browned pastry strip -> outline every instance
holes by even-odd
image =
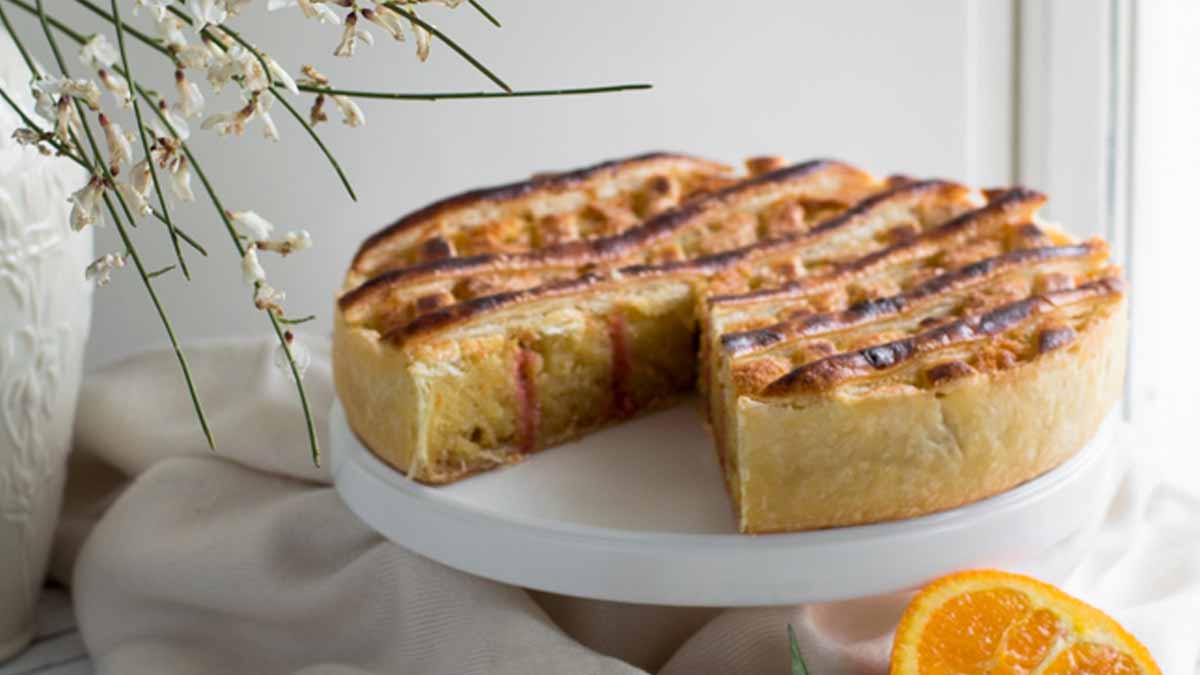
[[[628,222],[629,214],[622,214],[615,229],[626,229],[644,217],[681,203],[690,195],[727,184],[735,177],[729,167],[712,161],[674,153],[656,152],[602,163],[571,171],[541,174],[527,180],[463,193],[437,202],[404,217],[368,238],[360,247],[351,265],[352,277],[363,280],[388,269],[440,258],[494,252],[500,246],[512,250],[543,247],[554,239],[545,235],[557,225],[574,224],[584,210],[599,206],[595,221],[611,221],[612,211],[602,213],[610,203],[634,214],[634,222]],[[586,238],[586,232],[575,231],[570,238]],[[471,235],[478,235],[478,245],[472,245]]]
[[[748,304],[784,300],[811,292],[815,286],[831,283],[845,283],[851,276],[867,274],[882,267],[939,253],[954,246],[977,238],[990,236],[1002,229],[1021,223],[1028,223],[1046,201],[1045,195],[1025,188],[1015,188],[996,195],[984,207],[964,213],[934,229],[834,267],[823,276],[815,275],[774,287],[735,293],[715,294],[708,298],[709,306]]]
[[[782,396],[801,391],[810,392],[828,390],[850,380],[872,376],[917,358],[927,359],[936,352],[957,348],[972,342],[998,336],[1039,315],[1052,313],[1058,308],[1077,303],[1087,303],[1101,299],[1121,297],[1124,285],[1119,277],[1109,277],[1088,283],[1074,289],[1045,293],[1011,303],[982,314],[965,318],[912,337],[870,347],[853,352],[834,355],[797,368],[768,385],[762,392],[762,396]]]
[[[1078,265],[1089,260],[1101,262],[1108,258],[1108,246],[1100,240],[1094,240],[1076,245],[1017,250],[982,260],[932,278],[896,295],[865,300],[841,311],[809,314],[761,328],[724,334],[719,337],[723,350],[732,356],[737,357],[777,345],[782,342],[857,326],[910,312],[919,306],[934,301],[957,290],[973,288],[1015,271],[1030,276],[1029,283],[1033,283],[1033,277],[1046,274],[1046,264],[1064,261]]]

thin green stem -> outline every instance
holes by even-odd
[[[469,0],[470,5],[478,12],[497,28],[502,28],[502,26],[498,19],[481,4],[476,0]]]
[[[440,40],[457,53],[487,78],[508,92],[512,91],[510,86],[463,48],[433,25],[421,19],[414,13],[395,2],[385,2],[384,5],[403,15],[416,25],[421,27]]]
[[[788,623],[787,628],[791,660],[791,671],[792,675],[808,675],[808,670],[801,653],[799,643],[792,625]]]
[[[303,317],[295,318],[279,317],[279,322],[285,325],[294,325],[306,323],[316,319],[316,315],[308,315]]]
[[[175,232],[180,238],[197,252],[203,256],[207,257],[208,253],[205,248],[183,230],[175,226]],[[158,216],[157,211],[154,215]]]
[[[32,75],[36,76],[38,73],[38,68],[23,44],[19,41],[14,40],[19,52]],[[2,5],[0,5],[0,18],[5,28],[10,35],[16,35],[15,31]]]
[[[357,197],[342,167],[307,120],[281,95],[275,95],[275,97],[297,122],[301,126],[302,126],[330,163],[353,201],[357,201]],[[231,38],[240,44],[257,58],[271,86],[283,86],[276,83],[268,65],[260,51],[244,39],[235,31],[222,24],[219,28]]]
[[[106,193],[104,199],[107,208],[116,225],[116,228],[129,255],[133,260],[146,290],[165,329],[184,377],[194,410],[210,449],[215,449],[215,442],[207,418],[195,387],[186,357],[180,347],[167,314],[154,289],[151,275],[147,272],[142,260],[127,231],[119,218],[110,198]],[[121,195],[117,194],[119,200]]]
[[[305,388],[302,383],[302,376],[294,358],[288,338],[284,331],[279,320],[272,311],[266,311],[267,315],[277,336],[279,343],[284,351],[292,376],[295,382],[305,417],[312,455],[312,460],[315,466],[319,467],[321,459],[319,443],[310,409],[310,407]]]
[[[171,271],[176,268],[176,265],[172,264],[156,270],[152,271],[147,274],[148,277],[152,279],[167,273]]]
[[[63,57],[55,39],[54,39],[47,22],[42,0],[37,0],[36,5],[38,17],[54,57],[63,77],[69,78],[70,76]]]
[[[138,133],[155,190],[163,216],[163,220],[170,238],[179,267],[184,277],[189,280],[191,279],[189,270],[183,256],[178,236],[165,199],[156,168],[152,159],[141,110],[140,102],[136,98],[131,101],[133,107],[138,128]],[[126,47],[123,26],[116,0],[111,0],[111,6],[117,38],[126,80],[131,87],[136,85]]]
[[[340,164],[335,158],[315,130],[294,107],[291,103],[281,96],[275,97],[289,113],[305,130],[327,159],[334,169],[346,190],[353,201],[357,201],[357,196],[349,180]]]
[[[631,84],[609,85],[590,87],[535,90],[520,90],[504,92],[460,92],[398,93],[359,90],[353,90],[307,85],[299,85],[300,91],[329,95],[341,95],[351,97],[373,99],[430,101],[458,99],[486,99],[549,96],[578,95],[649,89],[654,85],[647,83],[633,83]]]

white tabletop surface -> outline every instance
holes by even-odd
[[[28,648],[11,660],[0,663],[0,675],[92,675],[94,671],[76,626],[76,622],[69,594],[63,588],[46,588],[39,605],[37,636]]]

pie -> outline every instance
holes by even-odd
[[[352,262],[335,316],[334,375],[350,427],[377,456],[415,480],[438,485],[521,460],[532,453],[669,404],[699,389],[741,531],[751,533],[805,530],[897,519],[948,509],[1007,490],[1062,463],[1086,444],[1121,393],[1127,319],[1122,278],[1102,240],[1078,241],[1036,216],[1046,197],[1028,189],[977,190],[951,181],[875,176],[841,161],[819,160],[788,166],[775,157],[749,160],[743,173],[712,161],[660,152],[460,195],[419,210],[367,239]]]

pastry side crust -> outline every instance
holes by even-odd
[[[407,416],[419,410],[415,385],[407,375],[406,360],[402,352],[382,343],[374,330],[348,324],[339,311],[335,314],[331,354],[335,387],[349,425],[363,443],[382,460],[415,478],[410,469],[416,462],[418,449],[417,434],[419,425]]]
[[[1088,442],[1122,393],[1127,335],[1126,303],[1123,299],[1070,345],[1011,369],[971,375],[932,389],[897,386],[863,395],[819,394],[782,399],[741,396],[737,402],[738,471],[735,498],[742,532],[757,533],[825,528],[901,519],[946,510],[992,496],[1038,476],[1068,460]]]

